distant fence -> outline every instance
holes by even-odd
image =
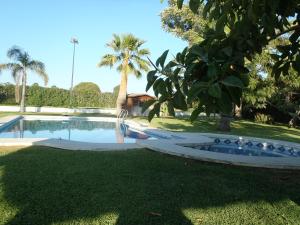
[[[26,107],[25,111],[27,112],[34,113],[86,113],[91,114],[95,113],[110,114],[115,115],[116,109],[112,109],[94,108],[72,108],[74,109],[68,108],[46,107]],[[18,106],[0,106],[0,111],[3,112],[18,112],[20,111],[20,107]]]

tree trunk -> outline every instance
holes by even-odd
[[[117,99],[116,106],[116,116],[117,114],[118,116],[122,109],[126,108],[127,98],[127,86],[128,78],[126,72],[122,72],[121,79],[120,87]]]
[[[16,103],[20,104],[20,90],[19,81],[17,81],[15,87],[15,99]]]
[[[239,108],[235,103],[234,108],[234,115],[235,117],[240,119],[241,117],[242,119],[242,102]]]
[[[20,108],[20,112],[23,113],[25,112],[25,101],[26,89],[26,85],[27,75],[25,71],[23,72],[22,81],[22,92],[21,101]]]
[[[231,128],[230,123],[231,123],[232,117],[228,115],[225,115],[221,114],[221,119],[220,117],[219,125],[218,129],[221,131],[226,132],[230,132]]]

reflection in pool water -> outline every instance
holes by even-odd
[[[130,129],[128,125],[124,124],[109,122],[97,121],[75,120],[54,121],[52,120],[28,120],[20,119],[0,132],[0,138],[51,138],[71,140],[78,141],[100,143],[135,143],[136,139],[147,139],[151,137],[143,133],[137,132]]]

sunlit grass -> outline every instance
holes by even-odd
[[[300,143],[300,130],[295,128],[290,128],[285,125],[279,124],[272,125],[255,123],[250,121],[242,120],[237,120],[231,123],[232,130],[228,134],[266,138],[282,140],[296,142]],[[150,125],[157,128],[178,132],[200,132],[223,133],[217,130],[217,121],[210,119],[211,120],[203,119],[197,120],[192,123],[187,119],[161,118],[155,118],[151,121]],[[135,120],[147,123],[146,118],[134,118]]]

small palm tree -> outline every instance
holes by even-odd
[[[111,68],[114,66],[116,66],[117,71],[121,73],[121,82],[116,105],[117,111],[116,110],[117,116],[126,105],[127,95],[127,90],[128,74],[134,74],[139,79],[142,75],[142,71],[148,71],[149,67],[149,62],[143,58],[148,56],[150,53],[148,49],[141,49],[141,47],[146,41],[141,40],[130,34],[123,35],[121,36],[114,34],[113,39],[107,46],[113,50],[115,54],[108,54],[104,55],[98,65],[100,67],[104,66],[108,66]]]
[[[22,82],[22,92],[21,97],[20,112],[25,112],[25,100],[27,77],[27,72],[28,70],[32,71],[36,73],[44,80],[45,84],[46,85],[48,81],[48,76],[45,71],[45,67],[43,63],[39,61],[33,60],[30,57],[28,53],[15,46],[8,50],[7,54],[8,58],[9,58],[15,61],[16,62],[4,64],[0,64],[0,71],[4,69],[8,69],[12,71],[12,75],[16,82],[16,85],[17,89],[16,93],[18,93],[20,82],[21,80]]]

